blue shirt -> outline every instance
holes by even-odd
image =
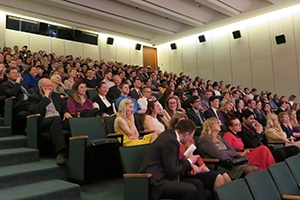
[[[139,110],[142,110],[136,99],[132,98],[122,95],[116,100],[115,105],[117,112],[119,107],[119,106],[122,100],[126,98],[127,98],[131,99],[134,104],[134,113],[137,114]]]

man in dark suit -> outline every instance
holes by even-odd
[[[201,134],[203,123],[205,120],[204,114],[201,111],[201,109],[203,109],[201,105],[201,101],[199,96],[190,96],[187,101],[188,103],[191,107],[192,108],[188,110],[186,114],[187,114],[188,118],[193,121],[196,126],[200,126],[202,128],[197,128],[196,133],[195,131],[195,136],[200,136]]]
[[[140,89],[141,85],[141,80],[137,78],[136,77],[133,81],[134,88],[132,89],[128,95],[129,96],[132,98],[136,99],[137,101],[138,99],[143,97]]]
[[[7,73],[8,80],[0,85],[1,94],[5,96],[8,98],[12,96],[16,97],[13,102],[13,109],[14,113],[17,113],[23,111],[27,111],[27,100],[30,95],[32,92],[28,86],[24,83],[22,81],[22,77],[19,77],[18,71],[17,68],[7,68],[6,71],[6,75]]]
[[[241,131],[237,133],[239,137],[241,137],[242,140],[245,148],[255,148],[262,145],[268,146],[268,139],[266,135],[264,134],[262,125],[258,122],[255,119],[253,113],[249,110],[244,110],[242,114],[242,118],[243,120],[242,125],[242,129]],[[271,148],[270,150],[276,162],[280,162],[285,160],[288,157],[295,155],[299,153],[299,148],[296,146],[292,145],[280,148]]]
[[[109,88],[109,90],[107,94],[108,97],[114,101],[120,97],[121,93],[120,89],[119,88],[119,87],[121,83],[121,79],[119,75],[116,75],[112,78],[114,79],[114,83],[115,85]]]
[[[211,96],[209,99],[210,108],[204,112],[204,116],[206,120],[207,119],[213,117],[217,118],[220,121],[221,125],[222,132],[223,132],[227,131],[227,127],[225,126],[225,122],[226,120],[222,113],[219,110],[220,101],[220,97],[218,96]]]
[[[32,92],[28,86],[24,83],[22,81],[22,77],[19,77],[19,74],[17,68],[12,68],[10,67],[6,69],[6,73],[8,78],[8,80],[0,85],[1,95],[3,95],[7,98],[14,96],[12,109],[13,111],[12,128],[12,132],[15,134],[24,134],[24,131],[26,127],[26,117],[28,113],[27,108],[27,100],[30,95]]]
[[[274,113],[278,115],[278,114],[282,112],[286,112],[287,106],[287,102],[285,101],[279,101],[278,106],[278,108]]]
[[[195,163],[198,157],[190,154],[187,160],[183,160],[179,158],[179,152],[180,142],[184,144],[190,141],[194,134],[195,126],[191,120],[187,119],[179,120],[175,131],[170,129],[163,132],[151,145],[141,165],[140,170],[143,173],[151,173],[150,183],[151,195],[152,199],[166,198],[169,199],[205,199],[203,185],[201,181],[193,176],[185,176],[183,175],[197,166],[192,163]]]
[[[65,105],[63,104],[59,94],[53,92],[52,81],[46,78],[42,78],[38,84],[39,88],[38,92],[32,94],[28,99],[28,104],[29,112],[33,114],[40,114],[38,121],[39,131],[49,131],[51,136],[53,145],[57,155],[56,162],[58,165],[62,165],[66,164],[65,154],[66,146],[62,132],[63,128],[68,127],[68,121],[66,120],[72,117],[68,111]]]

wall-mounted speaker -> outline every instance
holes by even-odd
[[[115,38],[108,37],[107,40],[107,44],[109,45],[113,45],[114,39]]]
[[[171,49],[173,50],[177,49],[176,43],[171,43],[173,44],[170,44]]]
[[[241,38],[241,33],[238,29],[237,31],[232,32],[234,40],[235,39]]]
[[[199,37],[198,35],[199,42],[202,43],[206,41],[206,39],[204,35],[200,35]]]
[[[281,44],[286,43],[286,39],[284,34],[276,36],[275,37],[277,45]]]
[[[141,44],[137,43],[135,47],[136,50],[141,50]]]

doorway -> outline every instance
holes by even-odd
[[[152,47],[143,46],[143,66],[151,66],[152,71],[157,69],[157,49]]]

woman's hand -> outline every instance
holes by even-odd
[[[241,155],[241,156],[245,156],[249,153],[252,152],[248,149],[244,151]]]

